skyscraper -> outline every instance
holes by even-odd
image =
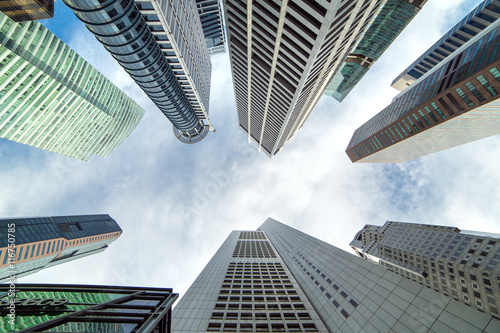
[[[185,143],[195,143],[201,141],[213,128],[208,117],[210,90],[211,66],[210,58],[196,3],[189,0],[168,0],[152,1],[148,0],[126,1],[113,0],[96,2],[92,0],[63,0],[72,9],[79,19],[84,22],[89,29],[171,122],[176,138]]]
[[[443,295],[361,259],[272,219],[268,219],[257,231],[233,231],[173,310],[173,332],[393,332],[412,332],[493,331],[499,327],[500,322],[491,316],[470,308]]]
[[[225,0],[224,5],[228,41],[239,126],[247,136],[249,142],[253,142],[271,158],[288,142],[303,125],[333,78],[335,87],[329,88],[344,96],[349,90],[344,80],[349,80],[349,86],[358,80],[384,47],[384,41],[394,37],[426,1],[395,1],[408,7],[401,20],[403,24],[386,24],[386,29],[394,31],[380,38],[382,30],[376,29],[374,24],[370,33],[366,31],[387,1],[360,1],[295,0],[285,1],[259,0],[248,2]],[[362,39],[367,42],[358,51],[354,49]]]
[[[324,93],[330,96],[341,102],[368,71],[370,67],[374,64],[401,32],[420,10],[427,0],[421,1],[388,0],[382,4],[379,12],[375,14],[370,22],[366,31],[349,55],[348,54],[343,64],[339,66]]]
[[[399,87],[412,84],[393,99],[392,103],[356,130],[346,150],[347,155],[354,162],[399,163],[500,133],[500,105],[498,101],[500,86],[500,17],[498,13],[500,6],[497,1],[486,0],[470,14],[427,51],[395,80],[395,85]],[[420,64],[428,64],[426,69]]]
[[[41,24],[35,21],[30,22],[16,23],[4,14],[0,12],[0,137],[85,161],[89,160],[93,154],[105,157],[127,138],[142,118],[144,111],[118,88]]]
[[[38,20],[52,18],[54,15],[54,0],[4,0],[0,2],[0,11],[4,12],[9,17],[16,22],[21,22],[25,21]]]
[[[224,23],[223,21],[221,4],[219,0],[196,0],[198,11],[208,50],[211,55],[226,53],[225,44]]]
[[[475,232],[461,232],[457,227],[451,227],[388,221],[382,226],[367,225],[357,233],[350,245],[360,257],[386,268],[403,276],[444,294],[479,310],[492,315],[499,319],[500,293],[500,238]]]
[[[50,267],[103,251],[122,234],[122,230],[116,222],[108,215],[84,215],[78,216],[41,217],[37,218],[13,218],[0,220],[0,233],[2,237],[0,241],[0,282],[6,282],[35,273],[42,269]]]
[[[440,39],[426,51],[397,77],[390,85],[401,92],[405,89],[452,53],[487,27],[496,21],[500,16],[496,11],[498,7],[492,0],[488,0],[482,2],[463,19],[452,28]]]
[[[170,333],[171,317],[171,307],[179,295],[172,292],[171,288],[132,287],[98,285],[78,285],[64,284],[60,285],[46,284],[17,284],[13,292],[8,285],[0,285],[0,332],[75,332],[98,333],[156,332]],[[9,310],[13,307],[14,311]]]

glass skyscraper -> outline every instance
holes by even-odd
[[[118,88],[41,24],[35,21],[30,22],[16,23],[4,14],[0,12],[0,137],[85,161],[89,160],[93,154],[105,157],[127,138],[142,118],[144,111]]]
[[[355,131],[345,152],[353,162],[368,163],[397,163],[412,160],[436,152],[500,133],[500,102],[498,101],[500,88],[500,22],[500,6],[497,2],[487,0],[472,12],[479,12],[479,19],[472,19],[463,21],[444,36],[439,42],[446,46],[450,44],[445,40],[461,40],[457,37],[469,32],[469,37],[459,43],[459,47],[446,49],[436,44],[432,48],[431,54],[441,54],[443,49],[449,52],[446,58],[425,70],[417,71],[419,62],[427,63],[430,58],[428,51],[406,72],[419,78],[413,82],[409,74],[398,77],[399,85],[414,82],[394,98],[391,104],[373,117]]]
[[[357,0],[349,1],[333,0],[297,0],[289,1],[257,0],[250,2],[225,0],[224,5],[229,51],[239,126],[249,141],[254,143],[270,158],[281,150],[304,124],[332,80],[329,90],[340,101],[361,77],[370,65],[396,36],[426,1],[395,1]],[[373,22],[387,2],[387,8],[398,7],[382,12],[382,19]]]
[[[211,55],[226,53],[225,45],[224,22],[222,15],[222,9],[220,0],[196,0],[198,11],[208,50]]]
[[[63,0],[72,9],[77,16],[97,38],[171,122],[176,138],[185,143],[196,143],[202,140],[213,128],[208,117],[210,90],[211,66],[210,57],[195,0],[128,1],[110,0],[96,2],[92,0]]]
[[[363,36],[353,50],[346,58],[344,62],[337,70],[325,91],[325,94],[330,96],[341,102],[368,71],[375,62],[385,51],[401,32],[420,10],[426,1],[387,0],[382,6],[379,12],[373,16],[372,20]]]
[[[499,307],[500,303],[500,235],[485,235],[481,233],[467,232],[454,227],[388,221],[382,226],[367,225],[357,233],[350,245],[360,257],[386,268],[394,272],[463,303],[500,319]]]
[[[255,231],[233,231],[219,249],[174,309],[172,330],[176,333],[189,332],[378,332],[493,332],[500,327],[500,321],[441,294],[402,277],[272,219],[268,219]]]
[[[2,0],[0,3],[0,10],[10,17],[10,18],[16,22],[21,22],[26,21],[46,19],[52,18],[54,15],[54,0]]]
[[[493,0],[486,0],[480,4],[458,23],[452,28],[440,39],[407,68],[392,82],[391,86],[400,91],[405,89],[443,60],[449,55],[475,36],[499,18],[498,10],[494,3],[492,5]]]
[[[122,230],[116,222],[108,215],[83,215],[77,216],[40,217],[36,218],[12,218],[0,220],[0,261],[0,282],[8,282],[14,279],[35,273],[40,270],[83,257],[104,251],[114,241],[121,235]],[[10,244],[16,244],[13,248]]]

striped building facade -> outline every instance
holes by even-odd
[[[393,99],[392,103],[356,130],[346,150],[351,161],[363,163],[400,163],[500,133],[500,102],[498,101],[500,88],[500,16],[498,18],[453,52],[445,59],[441,61]],[[500,2],[493,1],[488,5],[498,12],[500,8]]]
[[[35,273],[43,269],[103,251],[122,234],[122,230],[116,222],[108,215],[84,215],[78,216],[41,217],[37,218],[13,218],[0,220],[0,234],[5,236],[0,239],[0,282],[8,282],[14,279]]]
[[[110,0],[96,2],[92,0],[64,0],[65,4],[72,8],[77,16],[105,47],[173,125],[174,136],[182,142],[189,144],[198,142],[204,139],[209,131],[214,131],[208,116],[210,92],[211,63],[196,2],[188,0],[132,0],[128,1]]]
[[[498,329],[500,321],[441,294],[402,277],[279,222],[269,218],[255,231],[233,231],[212,258],[173,310],[172,331],[176,333],[235,332],[384,332],[493,332]]]
[[[118,88],[41,24],[35,21],[20,23],[16,23],[0,12],[0,137],[50,151],[87,162],[94,154],[105,157],[127,138],[142,118],[144,111]]]
[[[272,157],[287,143],[304,124],[335,74],[364,35],[370,24],[387,1],[365,0],[354,1],[302,0],[277,1],[273,0],[259,0],[244,2],[226,0],[224,4],[225,16],[239,127],[248,136],[248,141],[256,143],[259,150]]]

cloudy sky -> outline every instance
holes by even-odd
[[[355,233],[366,224],[382,224],[388,220],[450,225],[465,229],[500,233],[500,137],[493,137],[402,164],[352,164],[344,151],[354,130],[386,106],[397,93],[389,84],[399,73],[481,1],[430,0],[423,9],[344,101],[341,105],[330,97],[323,97],[305,125],[285,148],[271,160],[257,150],[238,129],[228,54],[214,56],[210,108],[211,120],[217,131],[197,145],[184,145],[174,138],[170,123],[61,1],[56,1],[56,17],[44,24],[123,90],[146,110],[144,118],[127,140],[106,158],[94,157],[86,163],[28,146],[0,139],[0,217],[44,216],[107,213],[119,222],[124,234],[103,253],[52,268],[19,280],[20,282],[112,284],[169,287],[183,294],[228,235],[234,229],[255,230],[267,217],[271,217],[346,250]]]

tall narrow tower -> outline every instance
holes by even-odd
[[[500,133],[500,104],[499,100],[500,82],[500,2],[492,0],[485,0],[446,34],[394,80],[393,86],[404,90],[393,99],[392,103],[369,120],[355,131],[346,150],[347,154],[352,162],[367,163],[400,163]]]
[[[145,112],[118,88],[41,24],[35,21],[30,22],[16,23],[0,11],[0,137],[85,161],[89,160],[93,154],[105,157],[127,138],[138,124]]]
[[[213,129],[208,116],[210,92],[211,61],[195,0],[132,0],[128,1],[112,0],[95,1],[91,0],[63,0],[104,46],[132,78],[172,123],[175,137],[184,143],[196,143],[204,139],[209,131]]]
[[[342,100],[354,85],[388,45],[423,5],[425,1],[398,0],[394,1],[358,0],[349,1],[333,0],[294,0],[280,1],[270,0],[236,1],[225,0],[224,4],[225,16],[239,127],[247,136],[249,142],[253,142],[270,157],[276,154],[295,134],[302,127],[334,77],[333,84],[329,89],[337,99]],[[383,15],[388,19],[371,25],[385,5],[398,7],[398,10],[386,10]],[[318,133],[329,129],[321,128]],[[382,25],[384,29],[375,28]]]
[[[41,217],[37,218],[13,218],[0,220],[0,233],[2,237],[0,241],[0,282],[14,281],[18,278],[35,273],[43,269],[103,251],[122,234],[122,230],[116,222],[108,215],[84,215],[78,216]]]
[[[494,330],[500,322],[489,315],[468,307],[445,296],[377,266],[274,220],[268,219],[257,231],[233,231],[173,310],[173,332],[376,332],[441,332]]]
[[[461,232],[458,228],[452,227],[388,221],[382,226],[367,225],[357,233],[350,245],[360,257],[382,266],[403,276],[444,294],[479,310],[491,314],[500,320],[500,314],[498,309],[500,305],[500,285],[496,282],[500,281],[500,240],[497,236],[474,232]]]

